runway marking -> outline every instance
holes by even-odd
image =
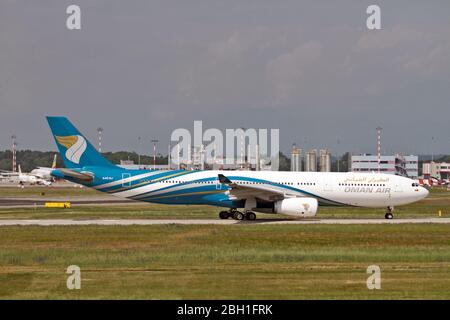
[[[264,219],[253,221],[222,220],[208,219],[189,220],[185,219],[97,219],[81,220],[61,219],[43,219],[39,220],[17,219],[0,220],[0,226],[13,226],[17,225],[22,226],[70,226],[93,225],[121,225],[125,226],[130,225],[168,225],[172,224],[181,225],[277,225],[281,224],[288,225],[302,225],[315,224],[340,225],[377,224],[450,224],[450,218],[419,218],[415,219],[394,219],[390,220],[382,219],[316,219],[294,220],[264,220]]]

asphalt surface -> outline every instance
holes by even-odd
[[[211,219],[156,219],[120,219],[115,220],[109,219],[94,219],[86,220],[56,219],[27,220],[23,219],[0,220],[0,226],[8,226],[19,225],[28,226],[32,225],[45,226],[64,226],[87,225],[167,225],[171,224],[184,225],[234,225],[238,224],[247,225],[271,225],[286,224],[290,225],[301,224],[303,225],[310,224],[344,225],[369,224],[450,224],[450,218],[418,218],[416,219],[394,219],[390,220],[382,219],[316,219],[294,220],[276,220],[264,219],[253,221],[246,221]]]

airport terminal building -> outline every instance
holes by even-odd
[[[381,173],[394,174],[396,175],[407,176],[411,178],[418,178],[418,156],[412,155],[405,156],[397,154],[395,155],[382,155],[380,158],[380,164],[378,164],[378,155],[364,154],[362,155],[352,155],[351,160],[351,172],[378,172],[378,167],[380,172]]]
[[[443,180],[450,179],[450,163],[442,162],[435,162],[433,161],[429,163],[423,163],[422,168],[424,178],[428,179],[431,178],[441,179]]]

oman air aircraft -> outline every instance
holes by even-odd
[[[219,213],[220,219],[252,220],[256,219],[255,212],[274,214],[282,214],[300,218],[316,216],[319,206],[344,206],[378,208],[386,208],[385,219],[392,219],[394,206],[405,205],[425,198],[428,194],[428,190],[422,187],[415,181],[405,177],[393,175],[374,173],[288,172],[274,171],[228,171],[206,170],[196,171],[174,170],[131,170],[118,167],[103,157],[66,117],[46,117],[65,166],[51,171],[52,176],[65,179],[119,197],[140,201],[163,204],[181,204],[210,205],[227,208]]]

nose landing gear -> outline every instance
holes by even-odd
[[[388,206],[387,209],[387,211],[385,215],[385,219],[393,219],[393,215],[394,207],[390,206]]]

